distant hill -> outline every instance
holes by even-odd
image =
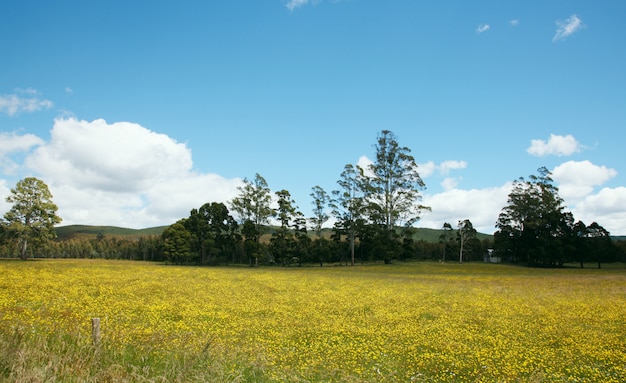
[[[163,226],[141,229],[133,229],[110,226],[99,226],[77,225],[69,225],[55,228],[58,238],[65,239],[83,235],[94,235],[115,236],[137,236],[160,235],[167,226]]]
[[[169,226],[163,226],[141,229],[133,229],[111,226],[68,225],[55,228],[59,239],[66,239],[81,236],[95,236],[99,235],[110,236],[133,236],[137,237],[141,236],[160,235]],[[421,240],[428,242],[438,242],[443,231],[441,229],[417,228],[414,238],[417,242]],[[481,241],[485,239],[493,239],[493,235],[478,233],[477,238]],[[331,236],[331,229],[323,229],[323,236],[327,238]],[[265,237],[276,229],[273,227],[268,227],[265,231]]]

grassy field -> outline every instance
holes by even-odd
[[[25,262],[0,260],[0,380],[10,382],[468,382],[626,382],[626,271],[613,269],[533,269],[503,265],[415,263],[348,267],[303,268],[193,268],[134,262],[91,260],[46,260]],[[92,344],[91,320],[94,316],[101,319],[101,342],[97,345]]]

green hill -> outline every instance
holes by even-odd
[[[116,236],[137,236],[160,235],[167,226],[163,226],[141,229],[133,229],[110,226],[100,226],[78,225],[69,225],[55,228],[58,238],[65,239],[83,235],[93,235]]]
[[[68,225],[55,228],[59,239],[66,239],[84,235],[124,236],[137,236],[160,235],[168,226],[163,226],[141,229],[134,229],[111,226]],[[443,231],[441,229],[417,228],[414,238],[417,242],[421,240],[428,242],[438,242],[439,238]],[[477,238],[481,241],[485,239],[493,239],[493,235],[478,233]],[[331,229],[324,229],[323,234],[324,237],[329,237],[331,233]],[[269,227],[264,230],[266,235],[274,231],[275,227]]]

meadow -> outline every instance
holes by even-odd
[[[347,267],[260,268],[236,267],[197,268],[128,261],[81,260],[35,260],[25,262],[6,260],[0,262],[0,381],[17,382],[626,382],[626,269],[540,269],[477,263],[404,263]],[[92,341],[91,320],[95,316],[101,320],[101,339],[97,345]]]

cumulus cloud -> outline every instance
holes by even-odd
[[[509,21],[509,24],[514,27],[518,26],[519,24],[519,20],[517,19],[513,19]]]
[[[585,161],[568,161],[554,168],[552,175],[554,179],[559,185],[559,193],[565,200],[575,201],[588,195],[593,192],[594,188],[603,184],[617,175],[617,171],[613,169],[596,165],[587,160]]]
[[[86,121],[69,118],[55,120],[50,141],[37,147],[25,160],[26,165],[48,183],[65,224],[104,224],[138,228],[159,225],[168,225],[188,215],[190,210],[208,202],[226,202],[238,193],[237,187],[242,181],[238,179],[227,179],[215,174],[203,174],[194,171],[191,153],[185,144],[179,143],[166,135],[156,133],[137,124],[125,122],[109,123],[103,120]]]
[[[31,134],[20,135],[15,133],[0,132],[0,167],[5,174],[12,174],[20,166],[11,158],[11,154],[18,153],[27,152],[36,146],[44,144],[44,141],[40,138]]]
[[[21,113],[28,113],[51,108],[53,105],[52,101],[40,98],[39,92],[33,89],[27,89],[25,90],[19,90],[15,93],[11,94],[0,95],[0,113],[4,113],[10,116],[14,116]]]
[[[454,228],[459,220],[469,219],[473,225],[479,232],[492,234],[495,230],[495,224],[502,209],[507,203],[508,195],[511,190],[511,184],[509,183],[499,187],[465,190],[455,188],[436,194],[424,195],[423,204],[432,208],[431,212],[425,211],[418,225],[424,227],[436,229],[440,229],[446,222],[452,224]]]
[[[596,222],[614,235],[626,235],[626,187],[619,187],[615,188],[603,188],[596,194],[589,195],[583,200],[575,205],[572,211],[576,219],[582,221],[587,225]]]
[[[579,30],[584,26],[581,19],[575,14],[564,20],[556,20],[557,29],[555,34],[552,40],[554,42],[566,39],[568,37],[574,33]]]
[[[549,140],[547,141],[537,139],[535,140],[531,140],[531,146],[526,150],[529,154],[540,157],[548,155],[565,156],[579,152],[583,146],[571,135],[566,135],[566,136],[551,134]]]
[[[481,34],[489,30],[490,28],[491,27],[487,24],[481,24],[477,27],[476,32],[479,34]]]

